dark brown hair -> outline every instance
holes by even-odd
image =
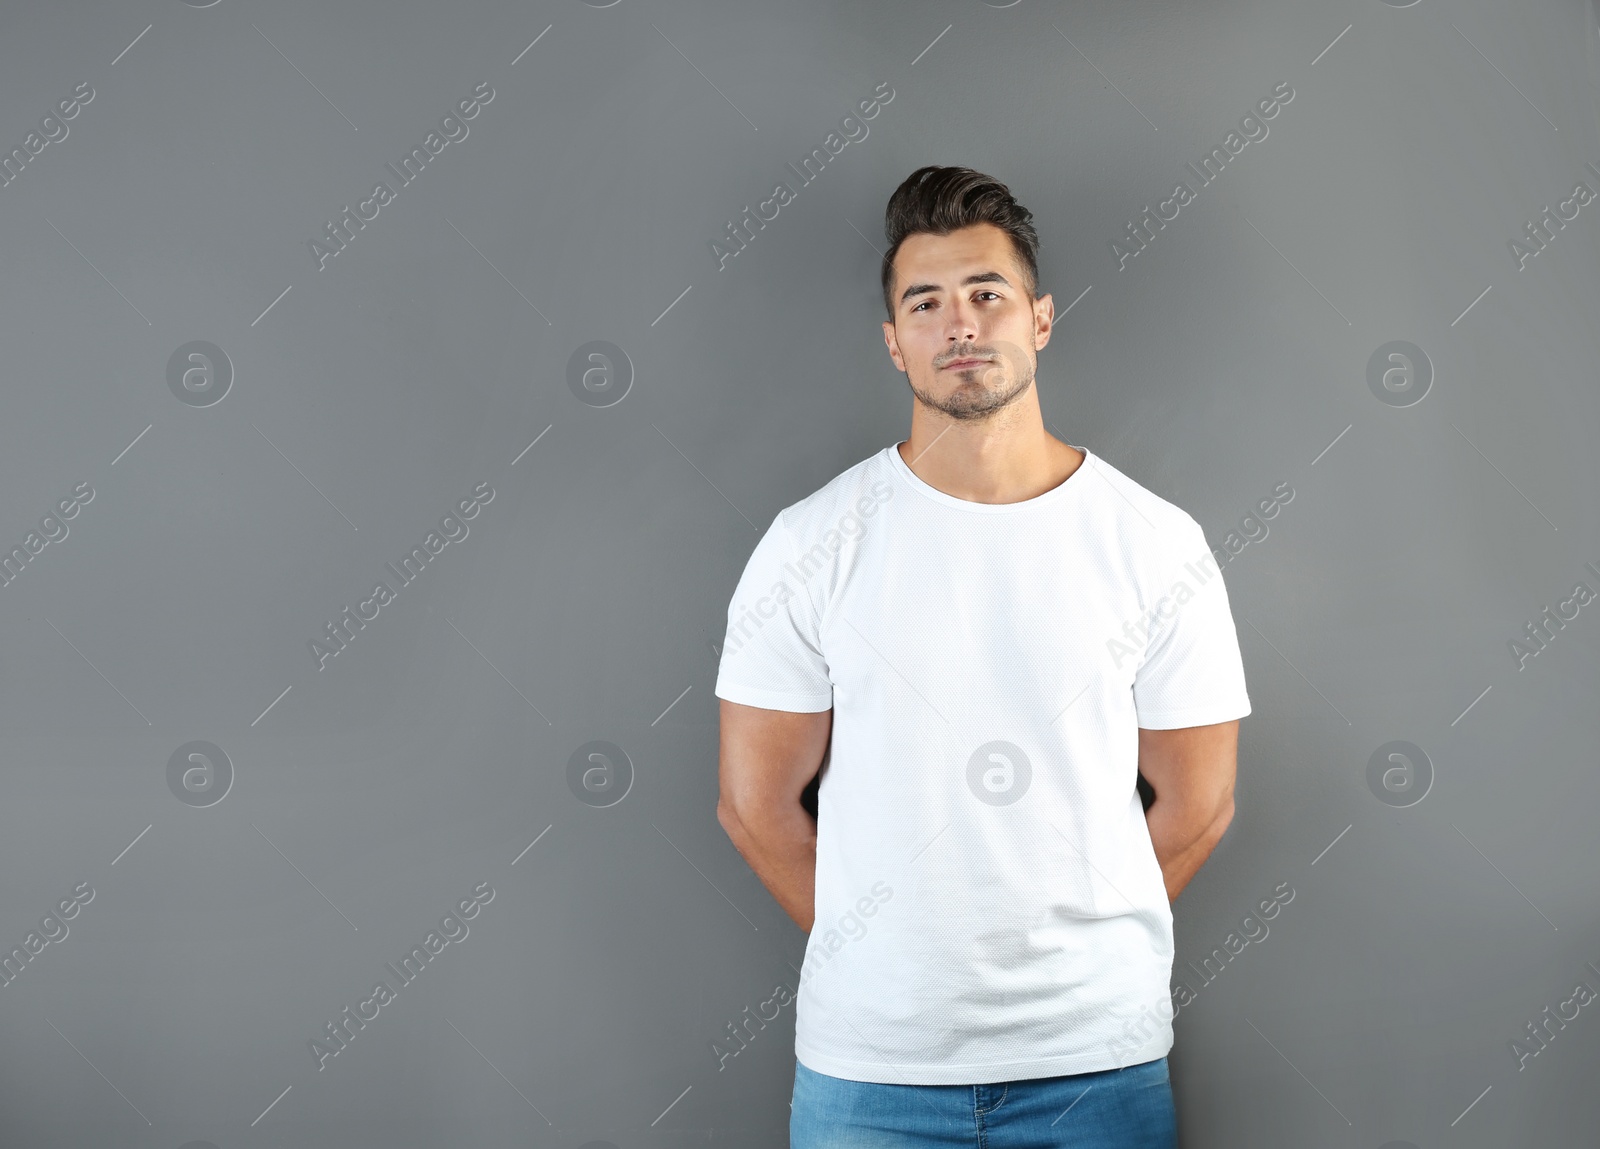
[[[885,236],[890,245],[881,264],[881,288],[889,320],[894,320],[895,310],[890,294],[896,253],[906,237],[920,232],[944,236],[961,227],[987,222],[1003,230],[1010,238],[1018,262],[1024,272],[1030,299],[1037,299],[1038,280],[1037,253],[1039,243],[1031,212],[1016,201],[1005,184],[990,176],[965,167],[924,166],[907,177],[890,197],[885,214]]]

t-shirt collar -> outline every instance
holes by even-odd
[[[898,442],[886,448],[890,466],[904,483],[919,494],[931,500],[952,508],[979,514],[1001,514],[1021,512],[1055,505],[1073,497],[1077,491],[1089,482],[1089,476],[1085,474],[1094,464],[1096,458],[1089,449],[1079,444],[1066,444],[1082,452],[1085,457],[1081,465],[1062,483],[1032,498],[1015,502],[994,504],[977,502],[956,497],[936,488],[916,475],[901,456]]]

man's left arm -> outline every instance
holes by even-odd
[[[1156,796],[1145,812],[1148,829],[1170,902],[1175,900],[1221,839],[1233,816],[1239,719],[1215,724],[1173,729],[1138,729],[1138,768]]]

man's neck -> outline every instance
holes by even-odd
[[[1062,484],[1084,462],[1085,455],[1050,435],[1039,418],[1001,422],[1002,418],[966,423],[924,413],[920,408],[914,413],[911,437],[897,446],[902,458],[917,477],[950,496],[976,503],[1007,504],[1037,497]]]

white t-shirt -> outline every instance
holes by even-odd
[[[1219,724],[1251,712],[1224,581],[1197,521],[1082,447],[1086,460],[1062,485],[1021,503],[982,504],[953,497],[919,479],[891,445],[779,513],[752,553],[731,603],[715,694],[736,703],[790,712],[834,711],[830,746],[819,790],[815,914],[798,987],[795,1055],[808,1069],[860,1082],[971,1084],[1098,1071],[1160,1058],[1171,1048],[1172,915],[1136,786],[1138,730]]]

